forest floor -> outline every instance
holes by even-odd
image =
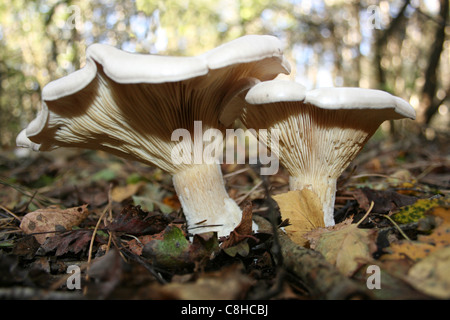
[[[253,234],[236,233],[234,239],[218,239],[208,234],[192,237],[186,236],[184,219],[169,176],[158,169],[124,161],[101,152],[68,150],[20,155],[15,151],[0,152],[0,299],[213,299],[217,300],[256,299],[294,300],[363,298],[376,299],[450,299],[450,213],[449,209],[450,175],[449,136],[438,136],[432,142],[406,136],[394,143],[387,141],[371,141],[339,180],[335,207],[336,229],[324,230],[319,234],[329,233],[336,248],[328,248],[325,240],[318,246],[319,236],[311,235],[304,248],[294,249],[280,237],[285,237],[279,226],[289,227],[277,207],[270,209],[268,196],[287,193],[288,177],[283,168],[275,175],[262,180],[249,165],[221,165],[230,196],[250,215],[274,222],[281,233],[273,234],[273,223]],[[343,278],[360,289],[358,297],[343,290],[333,291],[327,283],[340,284]],[[320,267],[329,270],[321,275]],[[332,279],[339,273],[340,280]]]

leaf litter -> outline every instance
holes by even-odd
[[[373,264],[379,266],[382,274],[382,290],[371,290],[372,297],[384,299],[422,298],[449,299],[448,271],[450,265],[448,251],[450,230],[448,192],[446,181],[439,181],[433,170],[448,171],[448,166],[444,160],[434,167],[420,159],[413,158],[408,168],[390,176],[371,175],[371,162],[359,170],[370,170],[367,176],[351,172],[343,179],[336,196],[337,225],[326,229],[312,212],[319,205],[308,193],[292,193],[287,190],[287,174],[281,169],[279,174],[269,177],[270,192],[264,189],[259,177],[245,166],[223,166],[225,172],[239,172],[227,175],[229,193],[235,198],[249,200],[241,205],[244,214],[241,224],[226,238],[218,239],[212,234],[191,235],[187,233],[184,218],[169,178],[156,169],[134,164],[130,166],[101,153],[84,152],[53,164],[51,157],[35,158],[40,169],[30,174],[32,166],[18,166],[13,170],[2,172],[0,223],[0,266],[3,270],[0,282],[0,296],[16,298],[45,298],[52,297],[100,299],[116,298],[127,299],[251,299],[265,293],[276,299],[310,299],[309,291],[296,276],[281,277],[282,261],[277,260],[276,238],[263,230],[251,233],[252,218],[258,216],[275,221],[277,230],[300,240],[303,247],[323,255],[330,264],[349,279],[365,286],[368,276],[366,269]],[[81,265],[83,292],[70,291],[66,285],[68,265]],[[293,230],[289,221],[300,217],[303,221],[304,230]],[[25,286],[31,289],[26,295],[8,289],[18,285]],[[391,168],[379,168],[384,161],[380,158],[376,172],[388,172]],[[433,184],[422,183],[428,175],[433,177]],[[276,201],[274,209],[269,203],[271,192]],[[429,170],[421,178],[415,179],[424,170]],[[41,179],[45,174],[52,179]]]

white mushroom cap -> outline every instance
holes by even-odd
[[[308,91],[301,85],[291,81],[274,80],[259,83],[250,89],[245,97],[246,105],[242,120],[245,126],[256,130],[263,129],[280,129],[278,156],[280,161],[290,174],[290,190],[308,188],[316,192],[323,204],[325,226],[334,225],[333,213],[337,179],[361,150],[382,122],[390,119],[415,118],[415,111],[407,102],[386,92],[376,90],[356,88],[322,88]],[[267,146],[269,137],[260,134],[259,139]]]
[[[308,91],[306,96],[304,102],[312,104],[324,109],[374,109],[385,110],[383,112],[385,120],[389,120],[405,118],[415,119],[416,114],[414,108],[404,100],[398,97],[392,95],[384,91],[379,90],[349,87],[342,87],[338,88],[320,88]]]
[[[105,150],[118,155],[158,166],[172,174],[179,170],[166,162],[174,144],[170,142],[170,134],[177,128],[192,129],[194,120],[203,121],[204,131],[210,127],[223,129],[218,116],[223,113],[224,105],[237,93],[253,84],[253,78],[262,81],[272,79],[280,73],[288,73],[291,69],[283,56],[279,40],[271,36],[246,36],[225,44],[199,56],[193,57],[171,57],[128,53],[107,45],[95,44],[89,47],[86,54],[86,65],[80,70],[52,82],[45,86],[42,92],[43,105],[39,114],[18,137],[17,144],[44,151],[60,147],[79,147]]]
[[[273,79],[280,73],[290,73],[290,67],[283,55],[280,42],[275,36],[255,36],[242,37],[195,57],[174,57],[128,53],[107,45],[95,44],[89,47],[86,53],[86,64],[82,69],[46,85],[42,92],[42,108],[36,118],[17,137],[17,145],[43,151],[64,147],[74,147],[103,150],[119,156],[156,166],[174,175],[181,174],[196,164],[174,164],[171,159],[171,152],[178,142],[170,140],[175,129],[187,129],[194,139],[194,121],[202,121],[203,131],[214,128],[224,131],[226,126],[218,120],[223,116],[229,126],[237,115],[224,111],[225,106],[234,96],[254,83],[256,79],[262,81]],[[219,215],[228,196],[219,191],[223,195],[204,204],[204,211],[196,215],[204,216],[208,224],[214,224],[214,215]],[[183,181],[177,179],[178,194],[182,199]],[[196,185],[197,193],[202,192],[200,183],[196,184],[189,180],[189,186]],[[221,236],[232,230],[219,230]],[[214,165],[216,172],[221,175],[220,168]],[[232,226],[241,222],[233,218]]]

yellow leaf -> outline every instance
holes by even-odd
[[[392,219],[396,222],[400,224],[404,224],[412,222],[416,222],[420,219],[424,217],[426,212],[432,208],[440,205],[440,199],[418,199],[414,204],[402,207],[398,212],[392,215]]]
[[[450,207],[448,206],[436,206],[438,207],[434,207],[427,212],[428,214],[441,218],[443,221],[443,223],[450,224]]]
[[[413,266],[411,268],[408,273],[408,277],[409,281],[416,289],[434,297],[442,299],[450,299],[450,275],[449,271],[450,267],[450,247],[448,246],[429,254],[429,256],[418,262]]]
[[[446,223],[443,223],[435,228],[430,235],[419,235],[416,241],[401,240],[395,243],[392,243],[388,249],[389,254],[383,255],[381,259],[384,260],[388,260],[409,259],[413,261],[418,261],[425,258],[431,253],[437,250],[450,245],[450,224]]]
[[[401,241],[391,244],[388,250],[389,254],[381,256],[381,260],[385,261],[388,260],[397,260],[408,259],[413,261],[417,261],[427,256],[431,252],[436,248],[432,245],[427,243],[423,243],[416,241],[401,240]]]
[[[298,245],[305,246],[308,240],[303,236],[310,231],[320,227],[324,227],[324,221],[322,205],[317,195],[310,190],[306,189],[301,190],[295,190],[285,193],[273,196],[279,207],[282,219],[289,219],[290,225],[285,228],[286,232],[293,242],[297,243]]]
[[[418,238],[419,241],[427,243],[439,248],[450,245],[450,224],[446,223],[442,223],[442,224],[435,228],[431,234],[429,235],[419,235]]]
[[[62,227],[65,229],[69,229],[79,224],[89,215],[89,211],[87,209],[87,205],[66,209],[62,209],[54,207],[50,207],[45,209],[39,209],[25,215],[22,219],[20,227],[26,234],[33,234],[36,239],[40,244],[44,243],[47,237],[53,236],[58,226]]]

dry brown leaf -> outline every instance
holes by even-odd
[[[309,242],[309,247],[314,250],[316,249],[318,242],[322,234],[329,232],[336,231],[340,230],[347,227],[347,226],[351,225],[353,219],[349,218],[345,220],[333,226],[332,226],[325,228],[318,228],[311,231],[305,234],[304,236]]]
[[[417,263],[409,269],[408,276],[409,282],[418,290],[434,297],[442,299],[450,299],[450,275],[449,271],[450,267],[450,247],[448,246],[436,251]]]
[[[372,255],[376,250],[376,240],[377,232],[373,229],[358,229],[359,223],[352,224],[352,219],[348,218],[342,222],[326,229],[322,228],[317,234],[311,233],[306,236],[309,238],[316,237],[313,242],[315,250],[320,252],[326,259],[327,261],[336,266],[339,271],[348,276],[352,274],[358,267],[361,262],[372,260]],[[373,201],[364,218],[359,221],[362,222],[365,218],[369,214],[373,207]],[[317,235],[319,235],[318,240]]]
[[[161,232],[157,234],[148,235],[144,235],[134,239],[131,239],[127,244],[130,251],[137,255],[142,255],[142,252],[145,245],[146,244],[153,240],[162,240],[163,238],[163,232]]]
[[[82,222],[89,214],[87,204],[82,206],[66,209],[62,209],[54,207],[50,207],[45,209],[39,209],[29,213],[24,216],[20,225],[20,228],[27,234],[33,234],[36,239],[40,244],[44,243],[46,238],[54,235],[54,233],[58,228],[62,227],[65,229],[70,229],[74,226],[76,226]]]
[[[319,228],[324,227],[324,221],[322,205],[317,195],[309,189],[304,189],[300,190],[295,190],[273,196],[273,198],[279,206],[282,219],[289,219],[290,225],[284,228],[292,241],[301,246],[305,246],[309,241],[303,236],[312,230]]]
[[[354,190],[352,193],[355,198],[362,209],[367,210],[373,201],[374,205],[372,211],[376,213],[383,213],[385,214],[397,208],[405,206],[414,204],[418,199],[415,197],[404,195],[391,190],[376,190],[366,187]]]
[[[343,223],[343,227],[336,230],[324,232],[317,242],[315,249],[323,254],[327,261],[334,265],[345,275],[349,276],[357,269],[361,261],[370,261],[372,258],[372,253],[376,250],[376,246],[375,242],[376,238],[376,230],[372,229],[360,229],[357,224],[349,224],[344,221]]]
[[[241,221],[225,240],[223,241],[222,246],[223,249],[228,248],[235,245],[245,239],[252,237],[252,203],[247,200],[242,211],[242,216]]]

